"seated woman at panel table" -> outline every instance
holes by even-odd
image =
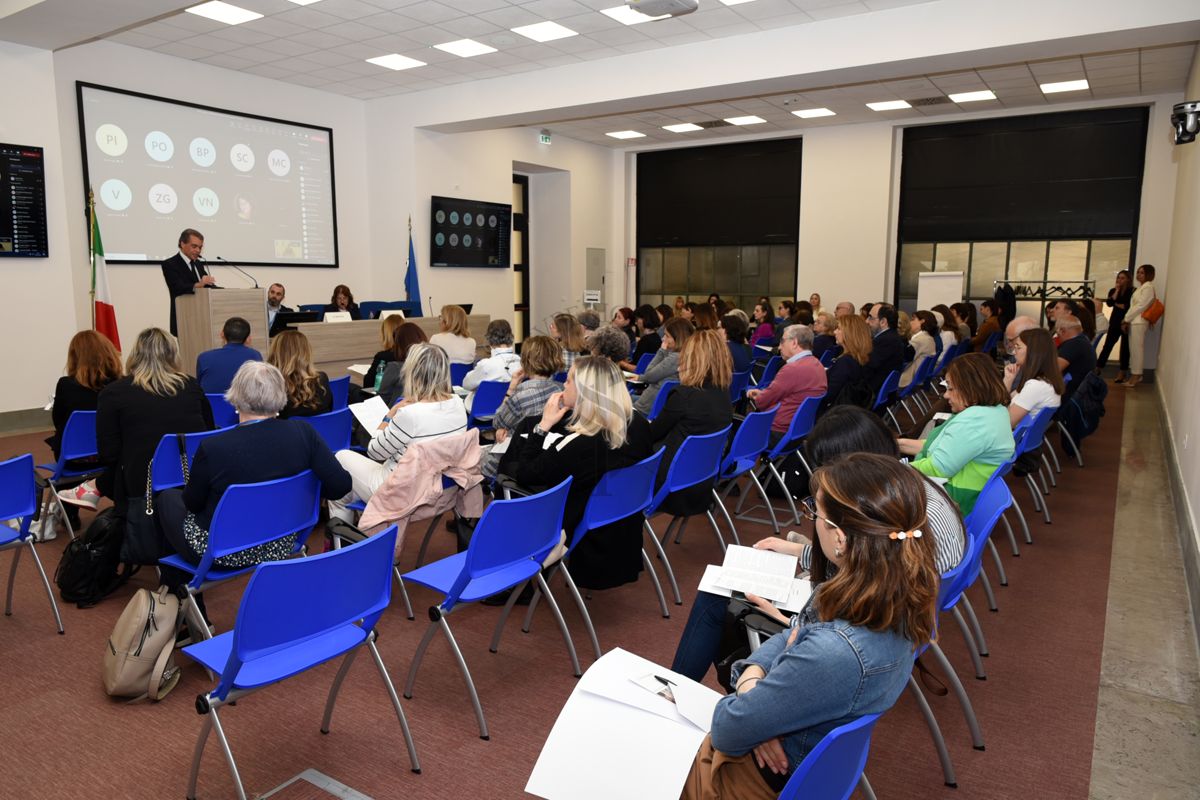
[[[747,641],[743,625],[727,628],[735,625],[735,616],[726,610],[739,612],[752,604],[762,614],[784,625],[790,624],[790,618],[763,598],[748,594],[747,601],[733,601],[719,595],[698,591],[675,654],[671,669],[698,681],[703,680],[710,666],[719,665],[729,654],[721,651],[722,644],[732,639],[744,647]],[[873,453],[896,459],[899,454],[894,436],[878,416],[862,408],[851,406],[841,406],[831,410],[816,422],[804,446],[806,460],[815,469],[854,453]],[[924,484],[929,524],[926,530],[932,536],[935,548],[935,567],[941,575],[958,565],[964,553],[965,530],[956,505],[934,480],[925,477]],[[817,571],[829,580],[837,571],[820,549],[797,534],[786,539],[770,536],[755,542],[754,547],[798,556],[800,569]],[[810,603],[799,614],[799,625],[809,625],[817,621],[815,610]]]
[[[285,330],[272,339],[268,355],[267,362],[278,369],[285,379],[287,400],[285,405],[279,412],[280,419],[300,416],[313,416],[330,412],[333,408],[333,398],[327,373],[314,369],[310,344],[305,334],[294,330]]]
[[[323,308],[325,312],[349,312],[352,320],[362,320],[361,313],[358,304],[354,302],[353,294],[347,285],[336,285],[332,294],[330,303]]]
[[[767,640],[758,650],[732,665],[736,692],[721,699],[714,710],[711,731],[700,746],[680,799],[749,798],[756,800],[776,797],[798,765],[829,731],[863,716],[888,710],[906,686],[913,664],[913,652],[930,641],[935,627],[938,580],[932,537],[923,534],[928,528],[924,484],[917,473],[888,456],[855,453],[818,469],[813,476],[814,500],[803,508],[814,522],[821,550],[837,571],[833,577],[815,575],[820,582],[810,601],[816,621],[792,626]]]
[[[404,397],[403,377],[405,362],[412,347],[429,341],[422,328],[411,322],[404,322],[397,330],[393,338],[392,359],[384,369],[378,393],[390,406]]]
[[[449,357],[442,348],[429,343],[413,345],[404,364],[405,398],[393,406],[375,431],[367,449],[368,457],[349,450],[338,451],[336,459],[352,476],[353,492],[329,504],[330,516],[353,523],[354,512],[345,507],[356,499],[366,502],[384,482],[411,442],[439,437],[465,430],[467,423],[466,410],[461,400],[453,394],[450,381]]]
[[[350,491],[351,479],[313,427],[302,421],[275,418],[287,401],[286,384],[280,371],[268,363],[246,362],[237,372],[224,398],[238,411],[239,426],[203,440],[197,449],[185,488],[162,491],[155,498],[162,532],[171,549],[192,564],[199,564],[208,545],[209,531],[218,505],[227,488],[237,484],[258,483],[293,476],[310,469],[320,481],[321,495],[328,499],[340,498]],[[233,569],[285,558],[294,550],[294,537],[290,536],[217,559],[216,568]],[[165,565],[160,567],[162,582],[173,590],[188,582],[192,575]],[[197,603],[204,613],[203,597],[197,595]]]
[[[969,353],[954,359],[946,369],[944,394],[953,415],[942,425],[934,428],[925,440],[902,438],[898,440],[901,453],[915,457],[912,465],[926,476],[947,479],[945,490],[958,504],[964,516],[971,512],[979,493],[998,466],[1011,458],[1014,452],[1014,443],[1008,411],[1009,395],[990,356],[980,353]]]
[[[677,317],[668,321],[664,328],[660,348],[640,378],[645,388],[634,403],[634,410],[646,416],[652,410],[658,394],[665,382],[670,380],[679,381],[678,368],[679,352],[694,331],[692,323],[685,319]]]

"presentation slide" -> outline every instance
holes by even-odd
[[[43,149],[39,147],[0,143],[0,257],[48,257],[48,247]]]
[[[185,227],[199,230],[205,237],[204,256],[213,264],[220,258],[239,265],[337,267],[337,255],[331,129],[189,104],[80,82],[77,86],[86,185],[92,189],[107,261],[119,263],[157,263],[176,253],[179,234]]]

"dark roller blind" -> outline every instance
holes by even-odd
[[[801,138],[791,138],[643,153],[637,155],[637,242],[639,247],[770,244],[796,243],[798,237],[801,161]]]
[[[1065,112],[908,128],[904,132],[899,237],[901,242],[1081,238],[1117,236],[1131,237],[1136,235],[1149,112],[1145,107]]]

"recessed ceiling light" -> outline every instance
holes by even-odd
[[[1084,90],[1089,89],[1089,84],[1086,79],[1047,83],[1040,84],[1041,91],[1046,94]]]
[[[426,65],[427,63],[401,55],[393,53],[388,55],[367,59],[367,62],[396,71],[409,69]]]
[[[217,0],[211,0],[205,3],[185,9],[186,12],[230,25],[235,25],[264,17],[264,15]]]
[[[724,121],[732,125],[740,125],[738,126],[761,124],[766,122],[766,120],[760,117],[752,115],[727,118]]]
[[[880,111],[897,110],[911,108],[911,105],[906,101],[898,100],[886,101],[871,103],[866,103],[867,107],[875,111]]]
[[[662,126],[664,130],[676,133],[683,133],[704,130],[701,126],[691,123],[680,123],[682,124],[677,124]]]
[[[321,0],[288,0],[292,3],[301,6],[305,6],[313,4]]]
[[[793,111],[792,114],[800,118],[805,119],[833,116],[837,114],[828,108],[820,107],[822,108],[816,108]]]
[[[646,22],[668,18],[670,15],[651,16],[638,11],[626,5],[621,5],[612,8],[602,9],[601,13],[627,26],[640,24]]]
[[[996,96],[994,92],[989,90],[974,91],[947,95],[953,103],[962,103],[991,100],[995,100]]]
[[[614,138],[623,140],[625,139],[644,138],[645,134],[632,130],[624,130],[622,131],[609,132],[604,135]]]
[[[738,5],[755,1],[753,0],[720,0],[723,4],[727,6],[731,6]]]
[[[577,35],[579,33],[552,21],[543,22],[509,29],[513,32],[538,42],[546,42]]]
[[[489,53],[497,52],[496,48],[487,45],[471,39],[463,39],[436,45],[435,48],[461,57],[467,58]]]

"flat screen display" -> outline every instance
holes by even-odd
[[[512,205],[433,196],[431,200],[431,267],[463,267],[506,268],[510,267],[510,250]]]
[[[0,143],[0,257],[48,257],[48,245],[45,196],[44,155],[42,147]]]
[[[337,267],[338,259],[331,129],[192,104],[79,82],[77,88],[86,186],[94,190],[96,211],[109,263],[158,263],[175,252],[180,232],[187,227],[198,230],[205,236],[205,255],[211,262],[219,257],[241,265]]]

